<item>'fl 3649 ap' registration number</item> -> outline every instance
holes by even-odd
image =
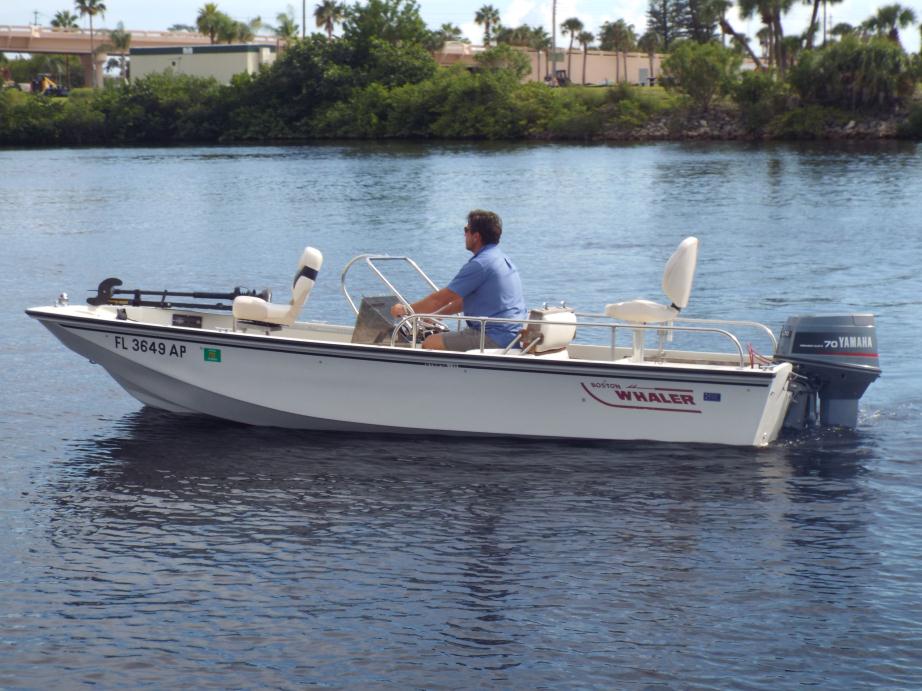
[[[187,349],[186,345],[179,345],[153,339],[149,339],[120,336],[114,336],[114,348],[121,350],[153,354],[162,356],[177,357],[181,358],[185,356]]]

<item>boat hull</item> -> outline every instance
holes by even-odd
[[[248,424],[319,430],[466,435],[482,435],[710,443],[761,446],[775,440],[789,401],[786,384],[792,368],[783,363],[767,370],[745,368],[659,365],[655,363],[599,362],[462,353],[450,353],[287,338],[264,334],[208,331],[78,315],[65,309],[37,308],[27,312],[42,322],[64,345],[105,368],[126,391],[145,404],[177,413],[203,414]]]

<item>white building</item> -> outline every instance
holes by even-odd
[[[131,66],[131,78],[136,79],[149,75],[169,71],[176,75],[187,75],[199,77],[212,77],[224,84],[229,83],[234,75],[245,72],[251,74],[257,73],[262,65],[270,65],[275,61],[277,54],[276,46],[268,45],[243,44],[239,45],[216,45],[171,47],[132,48],[130,52]]]

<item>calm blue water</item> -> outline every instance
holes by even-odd
[[[338,147],[0,151],[0,687],[112,686],[530,688],[919,688],[922,684],[922,455],[920,451],[922,303],[922,150],[914,145],[819,147],[661,144],[623,147],[529,146],[342,146]],[[92,365],[71,353],[21,311],[66,291],[78,302],[105,276],[120,276],[128,287],[207,289],[273,286],[283,294],[303,245],[321,247],[326,263],[304,316],[343,322],[348,310],[339,291],[339,270],[352,255],[368,251],[411,254],[442,284],[466,258],[462,234],[465,213],[474,206],[496,209],[506,221],[503,244],[520,268],[530,304],[563,299],[586,311],[633,296],[659,299],[662,264],[684,235],[696,234],[702,245],[689,316],[758,319],[777,329],[789,314],[871,311],[877,314],[884,375],[864,396],[857,431],[804,434],[763,450],[694,446],[364,437],[255,429],[145,410]]]

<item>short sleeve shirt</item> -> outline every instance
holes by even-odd
[[[519,274],[515,266],[495,243],[485,246],[464,265],[447,287],[464,299],[464,314],[471,316],[521,320],[526,318],[526,311]],[[487,323],[486,334],[498,344],[505,348],[515,337],[523,325],[509,323]],[[468,326],[479,330],[479,322],[468,321]]]

